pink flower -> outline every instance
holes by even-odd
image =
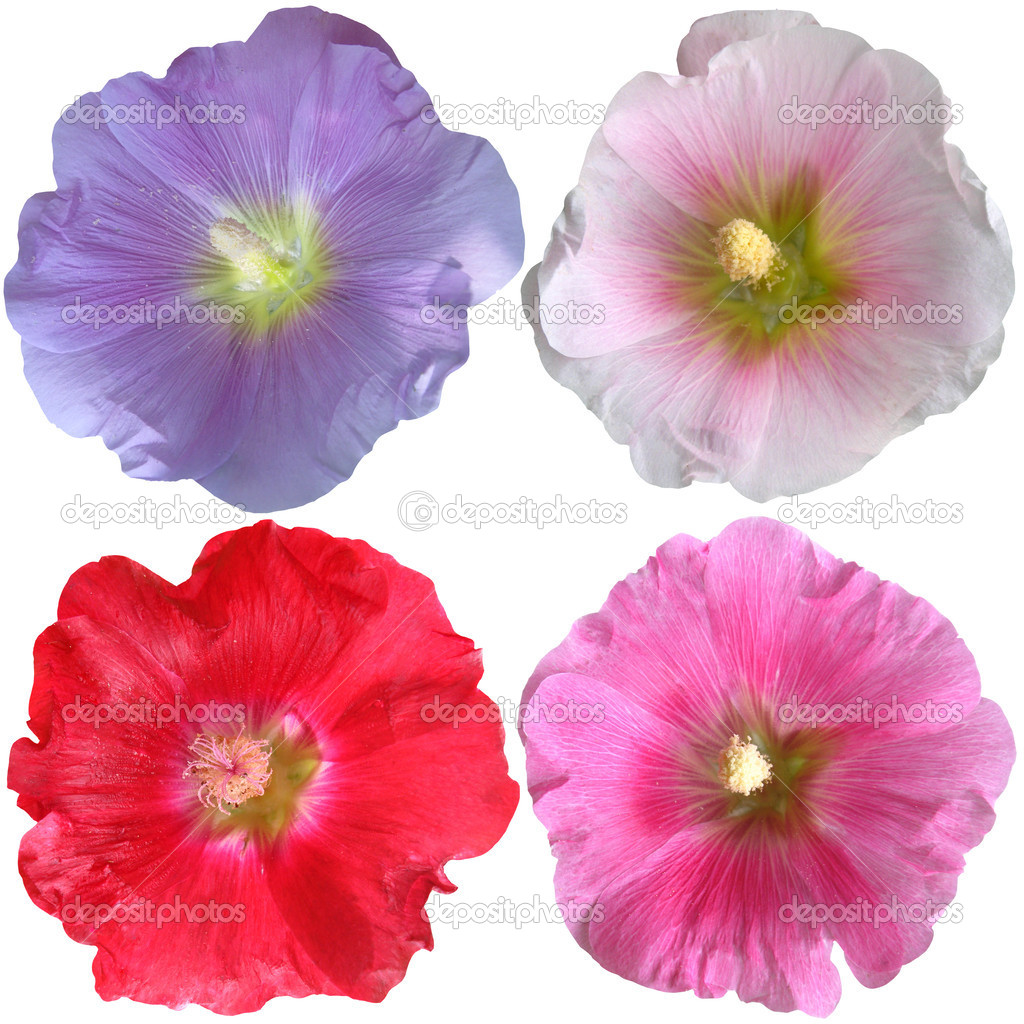
[[[728,990],[772,1008],[827,1016],[839,999],[839,976],[829,957],[838,942],[854,975],[869,988],[885,984],[929,946],[934,922],[959,913],[951,904],[966,851],[977,845],[994,821],[993,802],[1005,785],[1014,756],[1012,734],[998,705],[980,698],[976,663],[951,624],[926,602],[817,547],[797,530],[764,518],[736,522],[707,545],[682,534],[662,546],[644,569],[615,586],[601,611],[578,620],[564,642],[542,660],[526,689],[523,727],[530,790],[558,861],[554,882],[559,901],[579,910],[568,924],[578,943],[607,969],[652,988],[718,998]]]
[[[678,49],[679,76],[642,73],[616,95],[589,149],[577,188],[570,194],[542,262],[524,281],[524,301],[538,310],[537,343],[547,371],[578,394],[619,443],[628,444],[639,475],[660,486],[685,486],[694,480],[725,481],[756,501],[812,490],[854,473],[894,438],[936,413],[951,411],[976,388],[1002,345],[1001,321],[1014,290],[1009,243],[1001,216],[944,132],[960,116],[929,71],[897,51],[875,51],[855,35],[821,27],[806,13],[767,11],[726,14],[698,21]]]

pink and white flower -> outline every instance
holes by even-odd
[[[640,74],[615,96],[588,152],[578,185],[569,195],[543,260],[524,281],[524,302],[538,308],[537,343],[547,371],[578,394],[619,443],[628,444],[639,475],[660,486],[684,486],[695,480],[730,481],[742,494],[760,501],[826,486],[858,470],[890,441],[934,414],[952,410],[975,389],[1001,348],[1001,322],[1014,291],[1009,242],[1001,216],[957,148],[944,141],[945,130],[960,117],[928,70],[900,52],[873,49],[856,35],[821,27],[806,13],[768,11],[725,14],[697,21],[678,49],[678,75]],[[570,303],[589,307],[587,316],[563,316]]]

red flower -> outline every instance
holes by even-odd
[[[127,558],[109,557],[78,570],[62,593],[57,622],[39,637],[29,723],[39,742],[21,738],[12,749],[9,783],[38,824],[22,839],[19,868],[33,902],[62,920],[72,939],[99,947],[93,967],[100,996],[179,1006],[193,1001],[223,1014],[255,1010],[273,996],[327,993],[378,1001],[403,977],[412,953],[433,944],[423,907],[432,890],[454,891],[441,868],[447,860],[483,854],[502,835],[516,806],[518,787],[508,776],[499,714],[476,714],[458,730],[421,711],[437,703],[495,707],[476,687],[483,667],[472,642],[453,632],[428,579],[359,541],[338,540],[313,529],[286,530],[264,522],[209,541],[187,582],[175,587]]]

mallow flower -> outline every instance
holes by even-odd
[[[53,137],[56,190],[31,197],[21,216],[19,260],[5,281],[8,316],[22,337],[26,375],[47,417],[73,436],[100,435],[130,476],[160,480],[193,478],[223,500],[264,512],[307,503],[346,479],[382,433],[436,408],[444,380],[469,354],[464,324],[423,314],[430,306],[476,304],[508,282],[522,264],[523,235],[517,193],[496,151],[483,139],[449,131],[432,115],[430,98],[381,37],[357,22],[307,6],[269,13],[248,40],[183,52],[162,79],[131,73],[77,99],[59,118]]]
[[[953,626],[925,601],[859,567],[828,554],[796,529],[765,518],[736,521],[708,544],[682,534],[665,543],[641,570],[615,586],[601,610],[577,621],[566,639],[542,660],[524,691],[523,733],[530,791],[557,860],[555,887],[559,903],[575,907],[569,926],[576,941],[609,971],[656,989],[718,998],[728,991],[776,1010],[829,1015],[840,996],[839,974],[830,956],[837,943],[855,977],[869,988],[884,985],[930,945],[934,925],[960,916],[954,897],[965,854],[989,831],[1014,758],[1013,736],[998,705],[980,696],[976,663]]]
[[[628,445],[636,471],[649,482],[672,488],[698,481],[728,481],[744,495],[760,501],[819,488],[857,471],[889,442],[933,414],[950,411],[974,390],[999,351],[1014,282],[1004,221],[958,149],[943,140],[946,129],[963,116],[925,68],[900,52],[873,49],[856,35],[819,26],[809,14],[781,11],[727,13],[697,21],[678,49],[678,75],[639,74],[614,97],[589,149],[577,187],[569,194],[541,264],[526,276],[523,301],[534,309],[536,342],[548,373],[584,400],[617,442]]]
[[[481,855],[501,837],[517,803],[518,786],[508,777],[497,707],[478,689],[482,659],[471,641],[453,632],[429,580],[360,541],[339,540],[313,529],[284,530],[266,521],[210,540],[186,582],[174,586],[128,558],[108,557],[79,569],[61,595],[57,621],[38,638],[29,725],[37,740],[19,739],[12,749],[8,782],[36,823],[20,843],[20,872],[32,901],[62,922],[71,939],[97,947],[93,968],[99,995],[178,1007],[193,1002],[225,1015],[255,1010],[272,997],[336,993],[378,1002],[403,977],[413,952],[433,945],[424,905],[431,893],[455,890],[443,871],[446,860]],[[433,699],[470,709],[458,730],[421,712]]]

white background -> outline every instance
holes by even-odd
[[[737,517],[777,514],[779,502],[759,507],[722,484],[663,491],[641,481],[595,417],[543,372],[529,330],[487,325],[473,330],[471,361],[448,380],[439,411],[383,437],[349,482],[309,507],[275,516],[284,526],[305,525],[364,539],[433,578],[454,626],[485,651],[485,691],[514,701],[537,660],[562,639],[575,618],[600,606],[613,582],[639,567],[661,542],[680,531],[708,539]],[[964,511],[960,525],[831,525],[814,531],[821,544],[928,599],[956,625],[978,660],[985,689],[1021,731],[1021,410],[1024,397],[1020,304],[1008,315],[1005,353],[967,404],[898,440],[855,477],[816,493],[810,501],[886,500],[960,502]],[[94,502],[209,500],[195,483],[147,483],[126,478],[99,439],[74,440],[46,422],[22,376],[18,337],[3,323],[0,412],[4,420],[4,743],[22,735],[32,679],[32,639],[54,619],[58,593],[72,570],[106,553],[127,554],[177,583],[213,530],[204,525],[102,527],[63,523],[59,510],[77,495]],[[643,0],[607,7],[526,0],[510,5],[439,0],[432,4],[395,1],[334,8],[379,30],[428,91],[447,103],[606,101],[640,70],[673,73],[677,45],[693,20],[717,8]],[[578,948],[563,925],[435,925],[436,949],[414,955],[407,977],[380,1006],[324,997],[273,1001],[261,1012],[264,1018],[393,1022],[546,1019],[571,1014],[593,1020],[767,1020],[771,1012],[728,995],[715,1001],[651,991],[607,973]],[[260,3],[190,0],[159,6],[98,0],[8,7],[0,65],[6,109],[0,242],[4,269],[16,261],[15,218],[28,195],[52,188],[50,132],[61,108],[76,96],[136,69],[158,76],[184,48],[247,37],[266,10]],[[1022,229],[1019,20],[1010,5],[995,3],[904,5],[866,0],[858,5],[820,1],[812,11],[821,23],[859,33],[875,47],[902,49],[933,70],[965,118],[949,132],[1003,210],[1012,236]],[[834,1021],[903,1021],[910,1013],[941,1022],[1008,1011],[1018,990],[1021,769],[997,807],[1000,818],[982,846],[969,854],[958,894],[963,922],[939,927],[929,951],[882,990],[857,985],[837,953],[845,990]],[[1,933],[8,1019],[168,1021],[170,1010],[122,1001],[104,1005],[92,989],[92,948],[77,945],[26,897],[15,867],[17,845],[30,820],[7,794],[0,871],[6,921]],[[539,259],[565,193],[575,184],[591,126],[495,126],[476,130],[496,144],[521,192],[527,239],[526,269]],[[439,525],[420,534],[404,528],[395,513],[402,495],[419,488],[447,501],[602,500],[628,505],[624,525],[498,526]],[[449,865],[460,902],[551,900],[554,860],[526,798],[500,845],[481,859]],[[514,778],[525,781],[521,746],[511,731],[506,745]],[[213,1019],[205,1010],[191,1007],[187,1019]],[[502,294],[515,300],[522,274]]]

